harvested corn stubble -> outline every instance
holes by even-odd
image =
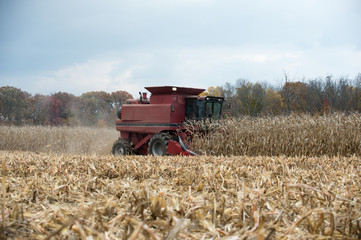
[[[361,233],[361,161],[359,157],[221,157],[204,156],[194,157],[172,157],[130,156],[122,157],[86,155],[70,155],[50,153],[12,152],[2,151],[0,155],[0,162],[5,159],[7,171],[6,182],[5,219],[0,219],[7,224],[2,234],[9,239],[301,239],[358,239]]]

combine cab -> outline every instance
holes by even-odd
[[[162,156],[163,155],[197,155],[188,149],[185,143],[190,136],[186,133],[183,124],[187,120],[203,120],[208,118],[219,119],[222,111],[222,104],[224,99],[220,97],[204,96],[199,96],[205,89],[201,89],[180,87],[168,86],[160,87],[145,87],[152,94],[148,100],[146,93],[141,94],[140,98],[136,100],[128,100],[119,110],[117,115],[119,119],[116,122],[116,130],[120,132],[120,138],[113,144],[112,153],[115,155],[139,154],[144,155],[149,154]]]

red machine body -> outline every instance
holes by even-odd
[[[163,86],[161,87],[145,87],[151,94],[150,99],[147,98],[146,93],[142,94],[138,100],[128,100],[126,104],[123,104],[118,113],[119,118],[116,122],[116,130],[120,131],[120,138],[113,144],[113,154],[118,155],[135,153],[140,154],[162,155],[169,154],[174,155],[178,154],[187,155],[194,155],[193,152],[187,149],[185,142],[187,135],[183,130],[183,124],[187,119],[200,120],[209,117],[218,118],[221,113],[223,98],[198,96],[204,89],[169,86]]]

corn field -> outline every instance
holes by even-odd
[[[220,155],[275,156],[321,156],[325,155],[332,156],[344,156],[361,155],[361,114],[335,114],[328,116],[320,116],[314,117],[307,115],[299,115],[281,116],[257,118],[235,118],[223,120],[218,122],[216,127],[205,136],[204,134],[195,132],[191,148],[200,153],[205,153],[209,155]],[[195,125],[199,128],[205,128],[203,123],[199,124],[195,123],[188,126],[189,130],[193,131]],[[206,123],[210,128],[212,128],[212,124]]]
[[[233,118],[219,121],[215,127],[207,123],[213,130],[206,135],[192,130],[196,128],[205,128],[197,123],[189,123],[186,127],[195,134],[189,148],[200,154],[233,156],[231,155],[264,156],[344,156],[361,155],[361,114],[333,114],[329,116],[320,116],[314,117],[307,115],[299,115],[253,118]],[[0,126],[0,150],[11,150],[81,154],[93,154],[102,155],[110,153],[114,141],[119,137],[119,133],[114,129],[110,128],[64,127],[29,126],[16,127],[12,126]]]
[[[6,195],[2,199],[2,236],[11,239],[301,239],[357,239],[361,237],[361,159],[357,157],[246,157],[214,157],[210,156],[188,157],[168,157],[132,156],[122,157],[86,155],[67,155],[51,153],[9,152],[3,150],[0,154],[0,161],[6,164],[6,172],[2,174],[7,184],[1,186]]]
[[[328,116],[311,117],[306,115],[260,118],[225,119],[214,125],[188,125],[188,131],[208,127],[209,135],[195,131],[191,149],[206,154],[192,157],[172,156],[159,157],[130,155],[121,157],[109,155],[113,142],[120,134],[112,129],[101,128],[95,129],[80,127],[0,127],[0,160],[2,164],[1,185],[1,212],[0,239],[156,239],[268,239],[361,239],[361,119],[359,114],[335,114]]]
[[[119,133],[115,129],[107,128],[74,127],[61,127],[39,126],[23,126],[19,127],[13,126],[0,126],[0,133],[1,137],[0,142],[0,150],[14,150],[40,152],[51,152],[77,154],[95,154],[102,155],[110,153],[114,141],[119,137]]]

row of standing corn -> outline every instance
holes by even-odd
[[[106,128],[72,127],[30,126],[0,126],[0,133],[1,137],[0,142],[0,150],[14,150],[40,152],[52,152],[78,154],[89,154],[93,153],[101,155],[110,153],[114,141],[119,137],[119,133],[114,129]]]
[[[334,114],[327,116],[296,115],[252,118],[232,118],[219,121],[216,127],[206,135],[193,130],[195,125],[189,125],[188,129],[194,133],[194,137],[190,147],[194,151],[211,155],[219,155],[278,156],[282,155],[289,156],[320,156],[324,155],[333,156],[342,156],[361,155],[361,114]],[[13,126],[0,126],[0,150],[15,150],[49,152],[84,154],[94,153],[101,155],[110,153],[114,141],[119,137],[119,133],[114,129],[104,128],[71,127],[27,126],[17,127]]]
[[[238,118],[226,119],[218,122],[219,126],[215,128],[205,136],[204,134],[195,132],[195,137],[192,142],[192,149],[204,151],[207,155],[242,155],[255,156],[259,155],[272,156],[278,155],[297,156],[303,155],[308,156],[320,156],[324,155],[333,156],[342,156],[361,155],[361,114],[335,114],[327,116],[321,116],[297,115],[256,118]]]

